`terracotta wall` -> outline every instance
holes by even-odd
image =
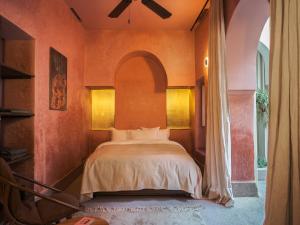
[[[81,163],[82,158],[86,155],[86,129],[85,104],[86,94],[83,84],[85,32],[81,25],[77,22],[64,2],[59,0],[0,0],[0,14],[21,28],[35,39],[35,115],[34,119],[35,133],[34,141],[35,151],[34,157],[35,165],[35,178],[43,182],[51,184],[62,178],[72,169]],[[48,106],[49,92],[49,47],[53,47],[68,58],[68,110],[63,112],[61,111],[50,111]]]
[[[138,55],[140,56],[134,56],[123,63],[118,69],[116,73],[115,83],[116,97],[115,127],[119,129],[137,129],[141,127],[157,127],[166,128],[166,93],[167,81],[164,69],[156,60],[148,56]]]
[[[87,38],[86,58],[85,77],[85,86],[114,86],[115,82],[115,73],[121,59],[129,53],[137,51],[147,51],[155,55],[160,60],[166,71],[169,86],[194,86],[195,82],[194,37],[193,33],[189,31],[165,30],[160,31],[154,30],[143,31],[141,30],[97,30],[93,31],[88,31]]]
[[[232,147],[232,180],[237,181],[250,181],[255,179],[254,166],[254,113],[254,99],[255,91],[229,91],[229,101],[230,113],[231,125]]]
[[[121,94],[116,89],[116,127],[121,128],[137,128],[143,125],[150,127],[157,126],[166,127],[166,109],[165,98],[161,98],[162,94],[156,94],[160,100],[154,101],[147,98],[141,87],[136,86],[138,81],[145,81],[138,78],[131,77],[134,71],[146,75],[155,72],[155,67],[148,67],[146,70],[139,67],[140,63],[131,62],[132,65],[127,65],[126,68],[121,68],[125,74],[122,82],[118,82],[118,70],[131,54],[138,52],[147,52],[153,55],[159,62],[163,68],[168,86],[195,86],[195,62],[194,35],[191,31],[169,30],[127,30],[88,30],[87,39],[85,77],[85,85],[91,87],[101,87],[110,86],[118,88],[121,87]],[[171,138],[178,141],[191,151],[193,147],[193,134],[190,130],[174,131],[171,132]],[[105,131],[89,131],[89,148],[91,152],[99,143],[109,140],[110,136],[109,132]],[[136,116],[138,111],[142,116],[135,117],[141,121],[133,120],[134,117],[124,111],[124,109],[134,110]],[[127,78],[132,81],[136,79],[136,83],[128,83],[123,85]],[[166,80],[162,75],[159,85]],[[137,104],[140,106],[135,108],[129,104]],[[147,90],[154,87],[146,85]],[[140,69],[146,71],[146,74],[138,70]],[[157,75],[151,78],[158,79]],[[130,86],[131,89],[125,88]],[[135,95],[135,99],[131,98]]]
[[[52,183],[58,180],[71,169],[80,163],[81,159],[86,156],[86,138],[85,134],[88,124],[84,113],[88,108],[88,95],[84,88],[83,83],[87,86],[115,86],[115,72],[121,60],[126,54],[138,50],[145,50],[151,52],[157,56],[164,66],[167,74],[169,86],[195,86],[195,79],[206,72],[203,68],[203,57],[206,53],[207,37],[207,19],[201,22],[195,34],[188,31],[163,30],[165,31],[116,30],[88,31],[86,37],[84,30],[71,13],[63,1],[57,0],[0,0],[0,14],[19,26],[36,39],[35,48],[35,139],[35,177],[44,182]],[[49,50],[50,46],[55,48],[68,58],[68,112],[48,111]],[[225,8],[226,24],[228,24],[238,0],[225,0]],[[198,146],[203,146],[203,139],[199,139]],[[203,138],[199,129],[196,137]],[[196,121],[199,127],[199,117]],[[85,40],[87,46],[85,51]]]

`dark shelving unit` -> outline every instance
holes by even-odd
[[[32,112],[23,110],[21,111],[3,111],[1,112],[0,110],[0,117],[2,118],[17,117],[31,117],[35,115]]]
[[[6,161],[9,165],[13,165],[14,164],[19,163],[32,158],[32,155],[28,154],[26,155],[14,160],[8,160],[10,161],[6,160]]]
[[[34,77],[33,75],[29,74],[23,72],[10,67],[3,64],[0,65],[1,68],[0,75],[2,79],[30,79]]]
[[[35,40],[28,34],[20,28],[0,15],[0,146],[0,150],[6,149],[26,149],[27,153],[16,158],[18,156],[10,157],[5,157],[8,163],[14,171],[21,173],[29,177],[34,177],[34,163],[32,159],[34,158],[34,84],[34,58]]]
[[[0,67],[0,78],[3,79],[30,79],[34,77],[33,75],[26,73],[23,72],[3,64],[1,64]],[[8,109],[0,108],[0,117],[3,118],[22,117],[31,117],[35,115],[30,111],[21,109]]]

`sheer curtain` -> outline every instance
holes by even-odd
[[[209,199],[213,199],[227,207],[233,206],[233,198],[231,186],[231,159],[231,142],[229,114],[227,95],[227,87],[225,63],[225,34],[223,8],[223,0],[212,0],[210,8],[210,20],[209,24],[210,28],[209,35],[209,59],[208,84],[207,107],[207,120],[206,143],[206,160],[204,180],[204,188]]]
[[[299,153],[300,147],[300,71],[300,0],[271,0],[271,34],[270,95],[269,146],[269,157],[267,185],[266,212],[266,216],[265,225],[300,225],[300,157]]]

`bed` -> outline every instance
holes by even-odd
[[[94,192],[108,192],[131,191],[135,191],[148,189],[153,190],[162,190],[183,191],[190,194],[192,198],[199,199],[203,196],[201,188],[202,182],[202,176],[199,168],[194,161],[186,151],[179,143],[167,140],[126,140],[124,141],[113,141],[104,143],[98,146],[94,152],[90,156],[87,160],[85,165],[82,182],[81,193],[82,199],[92,198]]]

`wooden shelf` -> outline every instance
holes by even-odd
[[[4,117],[2,118],[9,117],[31,117],[35,115],[31,112],[26,110],[7,110],[7,111],[2,109],[2,111],[0,108],[0,117]]]
[[[1,64],[1,68],[0,75],[2,79],[30,79],[34,77],[33,75],[22,72],[5,65]]]
[[[6,160],[6,162],[10,165],[15,164],[20,162],[25,161],[33,157],[31,156],[33,155],[28,154],[24,156],[14,160],[9,160],[11,161]]]

